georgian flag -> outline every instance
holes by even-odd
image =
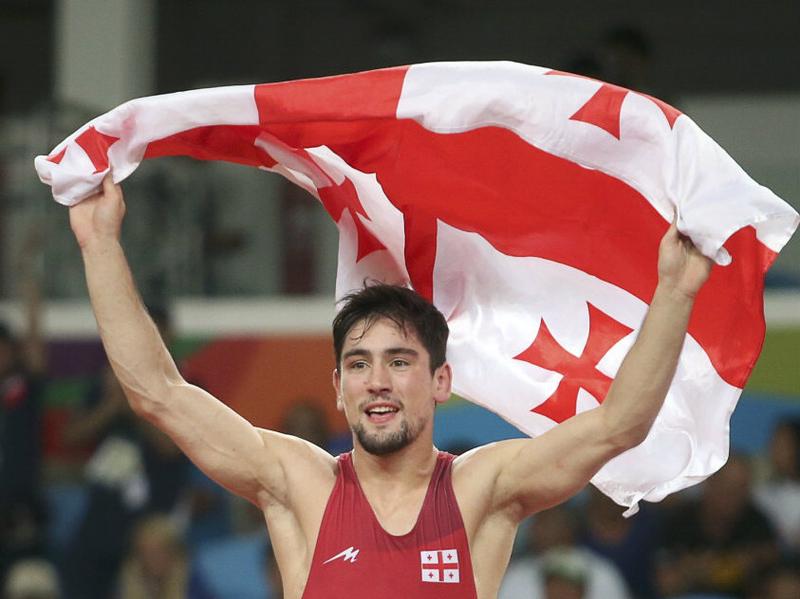
[[[422,582],[435,583],[460,583],[460,572],[458,558],[458,553],[456,549],[450,549],[446,550],[420,551],[421,569],[421,578]]]
[[[57,146],[49,156],[36,157],[36,170],[59,202],[70,206],[96,191],[110,167],[117,183],[128,177],[143,159],[173,154],[236,162],[279,173],[317,197],[340,229],[337,297],[361,286],[365,278],[408,284],[435,303],[450,323],[449,359],[455,371],[454,392],[495,412],[532,436],[602,402],[624,355],[632,345],[656,285],[658,243],[677,211],[679,230],[718,263],[698,297],[678,368],[665,405],[645,443],[609,462],[592,481],[619,504],[634,508],[640,499],[656,501],[715,472],[727,460],[729,418],[764,341],[763,276],[798,224],[798,214],[770,191],[751,180],[721,148],[678,110],[652,97],[594,80],[508,61],[422,64],[312,80],[207,89],[132,100],[90,122]]]

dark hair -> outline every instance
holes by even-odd
[[[408,288],[381,283],[368,283],[363,289],[349,294],[340,300],[345,304],[333,320],[333,336],[336,367],[339,368],[346,335],[357,324],[363,321],[366,329],[383,317],[390,320],[407,333],[411,332],[415,334],[429,354],[431,374],[446,361],[446,346],[449,333],[449,328],[443,315],[436,307],[414,291]]]

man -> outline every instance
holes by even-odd
[[[94,450],[85,467],[84,480],[87,492],[87,506],[76,525],[65,551],[63,582],[66,596],[84,599],[105,599],[112,594],[119,571],[129,547],[136,522],[147,513],[172,512],[185,490],[189,474],[189,462],[169,438],[150,424],[137,418],[127,404],[122,388],[110,367],[105,365],[65,430],[65,440],[76,446],[91,446]],[[171,332],[168,312],[156,306],[150,308],[149,313],[165,342],[169,343]]]
[[[0,321],[0,586],[9,566],[16,560],[41,554],[45,547],[45,529],[46,511],[40,488],[41,460],[41,413],[47,365],[47,358],[41,330],[41,297],[39,281],[34,272],[33,262],[41,250],[38,231],[34,230],[27,236],[23,245],[17,270],[20,275],[21,303],[25,308],[25,326],[19,337],[4,323]]]
[[[751,465],[746,457],[733,453],[723,468],[703,485],[699,496],[676,506],[669,512],[664,524],[658,576],[660,596],[674,596],[697,593],[737,596],[744,596],[752,581],[778,561],[780,555],[778,537],[770,522],[752,499]]]
[[[695,296],[710,273],[710,263],[672,226],[660,244],[659,282],[640,335],[624,361],[603,405],[573,418],[536,439],[517,439],[478,448],[454,460],[433,448],[433,409],[450,396],[452,372],[443,355],[447,332],[442,315],[415,294],[387,286],[356,295],[336,317],[337,363],[332,377],[339,406],[354,433],[354,452],[337,459],[306,441],[254,427],[211,395],[183,381],[139,298],[118,239],[125,208],[120,188],[106,178],[101,192],[70,208],[70,222],[82,251],[90,296],[109,359],[134,411],[167,433],[200,468],[228,489],[250,500],[264,512],[287,598],[432,597],[495,597],[510,555],[517,524],[529,514],[560,503],[581,489],[607,460],[642,442],[661,406],[675,370]],[[385,292],[394,297],[392,307],[375,311],[369,296]]]
[[[503,580],[499,595],[500,599],[541,598],[555,594],[551,587],[567,587],[579,596],[588,599],[630,599],[631,595],[624,579],[614,563],[589,549],[578,545],[579,517],[564,504],[539,513],[534,518],[527,531],[527,555],[513,562]],[[615,513],[619,520],[619,508]]]

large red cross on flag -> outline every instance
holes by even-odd
[[[798,214],[770,191],[756,183],[689,118],[660,100],[597,81],[542,68],[507,62],[426,64],[286,83],[215,88],[133,100],[91,121],[36,162],[37,171],[59,202],[70,205],[96,191],[110,167],[116,183],[128,177],[143,159],[174,154],[236,162],[280,173],[317,197],[341,231],[336,296],[359,287],[366,277],[411,285],[438,306],[452,327],[448,355],[455,371],[455,392],[495,412],[534,436],[601,401],[640,325],[657,282],[656,261],[659,241],[677,210],[679,229],[718,263],[697,299],[675,379],[647,441],[605,465],[592,482],[621,505],[634,506],[641,499],[658,500],[711,474],[728,459],[728,420],[763,344],[763,275],[798,225]]]

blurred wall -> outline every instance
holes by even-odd
[[[640,28],[651,39],[653,79],[668,95],[702,92],[788,91],[800,89],[795,64],[800,46],[796,31],[800,16],[800,4],[794,0],[774,0],[760,4],[744,0],[678,0],[668,3],[632,2],[628,0],[563,0],[559,2],[500,0],[490,3],[473,0],[310,0],[291,2],[272,0],[193,0],[155,0],[156,91],[162,92],[180,90],[213,82],[253,82],[329,74],[409,62],[458,59],[508,59],[561,68],[594,49],[608,28],[625,23]],[[57,12],[55,0],[2,0],[0,8],[0,113],[23,111],[49,100],[54,81],[54,25]],[[84,40],[86,51],[104,52],[102,15],[85,10],[102,2],[62,0],[83,7],[88,27]],[[128,56],[127,69],[136,73],[139,54]]]
[[[800,6],[795,0],[774,0],[759,5],[746,0],[679,0],[667,3],[635,2],[628,0],[564,0],[557,2],[498,0],[490,3],[477,0],[357,0],[280,2],[259,0],[195,0],[191,18],[187,18],[185,3],[179,0],[163,0],[158,3],[158,87],[161,92],[183,89],[211,80],[255,82],[331,74],[390,65],[433,60],[507,59],[560,68],[577,56],[591,51],[608,28],[626,23],[640,28],[649,35],[654,52],[653,65],[659,88],[673,92],[772,90],[798,89],[800,82],[791,72],[792,57],[798,53],[796,28],[800,18]]]
[[[457,59],[509,59],[567,69],[609,50],[604,40],[610,28],[627,25],[643,33],[651,54],[638,80],[640,88],[675,103],[696,120],[758,180],[797,207],[800,203],[798,140],[800,83],[794,63],[800,52],[796,26],[800,19],[800,1],[777,0],[761,5],[742,0],[675,1],[671,3],[571,0],[554,3],[508,0],[489,3],[472,0],[356,0],[279,2],[275,0],[157,0],[3,0],[0,4],[0,224],[0,297],[12,297],[17,283],[16,260],[28,229],[39,226],[47,240],[40,266],[48,297],[83,297],[82,269],[62,208],[50,202],[48,190],[35,178],[32,156],[44,152],[90,118],[130,94],[171,91],[223,83],[254,82],[315,76],[410,62]],[[126,226],[126,241],[137,276],[146,296],[275,294],[294,287],[320,294],[332,290],[336,255],[336,233],[321,210],[297,214],[316,241],[316,258],[310,282],[287,282],[288,267],[282,251],[287,193],[276,178],[215,165],[166,160],[143,166],[125,187],[131,207]],[[770,274],[770,281],[795,286],[800,279],[800,240],[793,239]],[[87,80],[107,93],[90,106],[77,92]]]

